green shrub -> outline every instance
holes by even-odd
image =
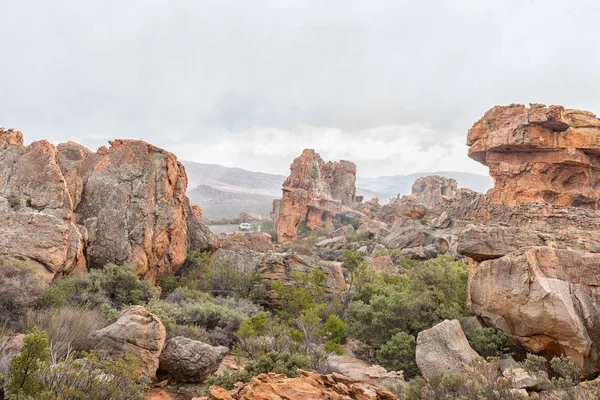
[[[533,374],[542,371],[547,371],[547,361],[544,357],[529,353],[528,353],[525,360],[521,364],[524,370],[528,372]]]
[[[289,285],[284,285],[279,281],[273,282],[272,288],[276,295],[276,301],[277,309],[284,318],[291,318],[301,316],[303,311],[320,304],[325,304],[325,300],[324,295],[326,291],[324,286],[325,280],[325,275],[319,268],[315,268],[310,274],[304,273],[292,273],[292,279]]]
[[[236,382],[249,382],[252,377],[262,374],[271,372],[281,374],[290,377],[297,377],[297,369],[307,369],[310,365],[310,358],[297,354],[293,354],[285,352],[269,352],[246,365],[245,370],[240,372],[228,373],[212,376],[208,378],[207,382],[209,386],[214,385],[221,386],[227,390],[231,390]]]
[[[290,326],[277,317],[273,317],[263,312],[261,312],[242,322],[239,328],[235,333],[236,340],[236,344],[234,348],[234,353],[247,357],[253,360],[257,359],[270,351],[284,352],[289,351],[292,346],[292,339],[290,331]]]
[[[371,257],[375,258],[385,256],[390,256],[389,250],[386,248],[381,248],[374,250],[373,253],[372,252]]]
[[[23,346],[18,354],[13,357],[10,362],[10,369],[7,377],[6,392],[8,400],[18,400],[30,397],[38,399],[43,387],[36,374],[43,364],[50,359],[50,355],[46,333],[34,327],[31,333],[25,336]]]
[[[401,249],[394,249],[389,252],[390,257],[392,260],[395,266],[408,270],[412,269],[419,265],[420,261],[410,259],[404,256]]]
[[[562,378],[574,384],[578,384],[582,377],[582,372],[580,368],[569,358],[563,355],[557,357],[553,357],[550,363],[552,370],[558,374]]]
[[[131,305],[137,305],[146,303],[156,296],[156,293],[148,281],[139,279],[134,266],[130,264],[120,266],[113,264],[107,264],[101,269],[90,271],[93,280],[96,280],[102,289],[107,295],[112,306],[118,308],[122,308]]]
[[[121,355],[117,358],[113,358],[103,351],[94,351],[87,353],[82,353],[79,358],[70,357],[55,364],[45,363],[38,373],[42,389],[38,398],[42,400],[67,399],[112,400],[142,400],[149,386],[147,380],[141,376],[140,367],[140,360],[131,355]]]
[[[285,375],[289,377],[297,377],[297,369],[307,369],[310,365],[310,359],[307,357],[302,355],[285,352],[270,352],[255,360],[245,366],[246,372],[252,376],[256,376],[260,374],[272,372]]]
[[[472,348],[480,355],[485,358],[492,357],[499,357],[512,354],[511,348],[515,343],[513,337],[509,334],[499,330],[489,327],[472,331],[466,333],[467,338]]]
[[[255,271],[248,273],[241,272],[223,262],[216,263],[203,277],[200,288],[213,296],[219,296],[224,297],[231,296],[249,299],[256,303],[262,304],[268,296],[266,286],[259,272]]]
[[[190,251],[183,266],[178,270],[176,274],[163,277],[159,280],[158,284],[161,288],[161,298],[166,298],[179,287],[184,287],[195,290],[200,289],[200,283],[207,272],[209,268],[211,260],[211,254],[208,252]]]
[[[336,344],[340,345],[346,342],[347,336],[347,324],[338,316],[334,314],[329,315],[323,326],[320,328],[319,334],[326,337],[327,341]]]
[[[377,359],[380,364],[388,370],[399,371],[404,371],[405,377],[412,377],[417,375],[418,371],[415,360],[415,355],[416,347],[415,338],[405,332],[398,332],[377,351]]]
[[[378,349],[399,332],[405,332],[413,336],[446,319],[460,319],[467,314],[466,303],[468,265],[458,261],[447,255],[443,255],[428,261],[409,271],[406,275],[392,278],[378,278],[360,288],[353,296],[347,311],[348,326],[351,336]]]
[[[143,305],[155,297],[156,293],[148,281],[139,279],[134,266],[129,264],[122,265],[108,264],[101,269],[97,269],[70,277],[64,277],[57,280],[47,289],[42,300],[42,305],[51,308],[60,308],[68,304],[77,305],[84,305],[94,307],[98,307],[107,302],[112,308],[121,309],[130,305]]]

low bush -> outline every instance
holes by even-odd
[[[392,336],[393,337],[378,349],[377,354],[377,360],[382,366],[391,371],[404,371],[404,377],[413,377],[417,375],[418,371],[415,360],[416,343],[414,337],[404,332],[399,332]]]
[[[472,348],[480,355],[485,358],[492,357],[500,357],[512,354],[511,348],[516,344],[511,334],[489,327],[485,328],[479,329],[465,333]]]
[[[107,303],[112,308],[119,310],[129,305],[144,304],[156,297],[156,293],[148,281],[139,279],[134,266],[129,264],[122,265],[108,264],[101,269],[96,269],[70,277],[64,277],[57,280],[46,290],[42,300],[42,306],[49,308],[60,308],[66,305],[83,305],[98,308]]]
[[[104,351],[94,351],[87,353],[82,353],[79,358],[70,357],[56,364],[45,364],[38,373],[41,384],[43,388],[39,396],[39,400],[70,399],[109,400],[142,400],[149,386],[147,380],[141,377],[140,370],[140,360],[130,355],[121,355],[116,358],[112,358]]]
[[[245,298],[259,304],[263,304],[268,296],[265,284],[259,272],[255,271],[248,273],[241,272],[225,263],[221,262],[216,264],[204,274],[199,288],[213,296]]]
[[[44,292],[45,283],[43,279],[38,276],[34,268],[25,262],[21,262],[9,260],[0,260],[0,320],[5,328],[18,329],[22,327],[23,318],[26,314],[28,309],[36,304],[42,296]]]
[[[412,269],[418,266],[420,262],[416,260],[409,259],[403,255],[401,249],[394,249],[389,252],[389,255],[393,262],[395,266],[408,270]]]
[[[208,385],[215,385],[220,386],[230,391],[237,382],[249,382],[252,377],[265,373],[271,372],[281,374],[290,377],[297,377],[297,369],[307,369],[310,365],[310,358],[297,354],[274,352],[269,352],[246,365],[244,371],[231,373],[227,373],[216,375],[209,377],[207,381]]]
[[[42,368],[43,364],[50,360],[50,352],[48,346],[48,342],[46,333],[35,328],[30,333],[24,337],[23,345],[19,353],[12,357],[10,364],[10,369],[7,378],[5,393],[8,400],[18,400],[32,398],[38,398],[43,389],[42,385],[36,374]]]
[[[51,351],[54,359],[61,359],[65,357],[73,351],[91,350],[93,345],[89,335],[97,330],[102,328],[108,324],[100,310],[69,306],[63,308],[52,310],[38,310],[31,313],[26,318],[28,330],[36,327],[42,330],[46,333]]]

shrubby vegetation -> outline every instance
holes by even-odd
[[[4,396],[10,400],[24,400],[31,399],[52,400],[57,399],[126,400],[143,399],[148,383],[140,376],[139,360],[131,356],[122,355],[114,358],[101,351],[83,352],[75,352],[62,355],[53,352],[49,345],[46,333],[35,327],[24,339],[24,344],[20,352],[11,359],[9,373],[6,379]]]
[[[494,357],[500,357],[512,354],[511,349],[515,344],[513,337],[511,335],[499,330],[489,327],[479,329],[469,332],[465,332],[468,340],[472,348],[480,355],[485,358]]]
[[[468,265],[454,259],[448,255],[443,255],[410,269],[407,274],[394,277],[377,276],[354,293],[348,307],[347,314],[350,335],[371,346],[377,351],[379,361],[384,367],[392,369],[398,368],[401,362],[408,376],[417,372],[411,365],[414,358],[409,350],[414,344],[410,345],[406,335],[410,336],[414,339],[418,333],[446,319],[460,319],[468,314],[466,307],[466,284]],[[391,352],[395,349],[399,352],[396,356]],[[393,339],[400,332],[406,333]],[[410,359],[405,358],[408,353]]]
[[[146,281],[139,279],[133,266],[108,264],[102,269],[57,279],[48,286],[29,264],[0,264],[0,316],[3,330],[28,332],[25,346],[12,360],[5,377],[0,376],[8,399],[118,399],[137,399],[148,384],[137,373],[138,360],[123,356],[115,358],[93,349],[89,334],[113,322],[121,311],[129,305],[142,305],[159,317],[166,327],[169,337],[182,336],[216,345],[229,346],[234,354],[248,361],[245,370],[211,377],[208,383],[230,388],[238,381],[246,382],[259,373],[275,372],[294,377],[298,368],[328,371],[327,358],[332,354],[342,354],[348,337],[354,338],[352,352],[370,362],[378,363],[390,370],[401,370],[412,380],[394,390],[400,399],[420,399],[425,392],[428,399],[466,398],[517,399],[507,383],[492,377],[498,358],[510,354],[514,344],[511,335],[489,328],[466,332],[471,345],[488,363],[473,366],[479,373],[472,376],[450,376],[426,382],[419,376],[415,361],[416,334],[446,319],[461,319],[469,314],[466,305],[468,265],[445,254],[424,262],[406,259],[398,249],[389,250],[375,246],[368,232],[350,237],[351,243],[340,250],[319,250],[320,259],[340,261],[349,288],[342,293],[329,293],[325,285],[325,274],[317,267],[309,273],[294,273],[286,284],[274,282],[268,287],[257,272],[241,273],[223,262],[211,267],[209,253],[191,252],[177,275],[161,278],[160,293]],[[544,358],[529,355],[521,366],[537,375],[546,370],[550,387],[567,394],[581,378],[581,373],[568,358],[558,357],[547,363]],[[359,245],[369,248],[373,257],[387,256],[406,272],[397,276],[388,276],[368,269],[364,253],[356,251]],[[306,230],[304,239],[286,248],[288,252],[306,253],[316,257],[315,243],[326,233]],[[111,379],[97,379],[99,373]]]

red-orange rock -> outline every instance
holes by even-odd
[[[183,263],[189,250],[212,250],[218,246],[216,238],[201,219],[201,209],[191,205],[185,194],[187,179],[185,171],[174,155],[141,141],[129,140],[115,140],[109,149],[102,147],[95,154],[82,146],[72,142],[55,146],[46,141],[39,141],[24,147],[22,133],[15,131],[1,131],[0,136],[0,236],[0,257],[26,260],[39,270],[46,270],[50,275],[83,271],[87,267],[101,267],[108,263],[134,263],[139,274],[154,283],[162,276],[175,272]]]
[[[10,146],[16,145],[21,147],[24,143],[22,131],[16,131],[12,129],[6,130],[4,127],[0,127],[0,151],[2,151]]]
[[[291,166],[291,173],[285,181],[282,188],[283,196],[281,200],[274,202],[273,214],[275,222],[275,229],[279,242],[287,242],[296,240],[298,227],[302,222],[312,229],[332,225],[333,217],[339,213],[343,207],[350,207],[354,205],[355,194],[356,166],[350,161],[331,162],[325,163],[314,150],[306,149],[301,156],[295,159]]]
[[[510,205],[517,205],[521,202],[543,202],[551,204],[598,209],[600,197],[600,120],[593,114],[586,111],[565,109],[561,106],[546,106],[534,103],[529,109],[522,105],[512,104],[505,107],[497,106],[491,109],[468,131],[469,157],[489,167],[490,173],[495,182],[494,188],[488,193],[488,198],[491,203]]]
[[[219,387],[214,386],[209,389],[208,399],[213,400],[282,400],[287,399],[320,400],[324,399],[337,400],[393,400],[397,399],[392,393],[374,386],[364,383],[360,384],[342,375],[334,373],[329,375],[323,375],[299,370],[299,376],[295,378],[288,378],[284,375],[272,373],[259,375],[255,377],[248,383],[240,385],[228,392]]]

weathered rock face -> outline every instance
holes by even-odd
[[[19,131],[18,140],[11,140],[4,143],[12,143],[0,152],[0,238],[0,256],[27,260],[40,271],[47,270],[50,274],[59,273],[68,273],[84,269],[86,263],[83,254],[85,232],[75,225],[72,214],[72,199],[58,163],[58,154],[56,148],[46,141],[35,142],[28,146],[22,146],[22,136]]]
[[[600,198],[600,120],[593,114],[586,111],[565,109],[561,106],[546,106],[534,103],[530,108],[516,104],[504,107],[496,106],[490,110],[469,130],[467,142],[469,146],[469,156],[487,166],[495,182],[494,188],[488,193],[489,202],[515,206],[521,202],[543,202],[551,204],[598,209]]]
[[[420,178],[415,181],[412,187],[412,193],[418,202],[427,206],[430,207],[438,203],[442,200],[442,197],[454,197],[456,194],[458,189],[456,180],[435,175]]]
[[[14,145],[22,146],[24,144],[23,135],[21,131],[15,131],[14,129],[10,129],[6,130],[4,127],[0,127],[0,152],[7,148]]]
[[[384,273],[388,275],[392,275],[392,276],[396,275],[400,272],[398,267],[395,266],[392,260],[389,256],[382,256],[371,258],[366,258],[366,263],[369,269],[373,270],[380,273]]]
[[[274,246],[269,236],[265,234],[257,233],[238,233],[238,234],[221,237],[219,244],[220,248],[233,251],[250,250],[257,252],[266,253],[273,250]]]
[[[217,371],[222,360],[229,351],[227,347],[221,346],[215,347],[198,341],[183,337],[178,336],[170,339],[166,345],[160,356],[160,371],[168,374],[178,381],[183,382],[193,382],[197,383],[202,382],[210,375]]]
[[[479,356],[470,346],[458,320],[446,320],[433,327],[418,334],[416,348],[416,363],[423,377],[428,380],[444,374],[448,375],[469,373],[472,369],[472,364]]]
[[[159,357],[164,347],[166,338],[166,329],[158,317],[144,309],[142,306],[131,306],[122,312],[118,319],[115,323],[93,333],[91,336],[96,342],[96,347],[102,349],[106,350],[114,354],[132,354],[141,360],[141,370],[143,374],[150,376],[154,376],[159,366]]]
[[[24,147],[21,132],[1,132],[0,138],[0,253],[2,257],[28,260],[39,269],[45,269],[52,274],[76,273],[89,267],[96,268],[108,263],[134,263],[139,274],[154,283],[159,277],[176,271],[183,263],[189,250],[211,250],[216,248],[216,238],[201,219],[201,209],[190,204],[185,194],[187,179],[184,168],[172,154],[141,141],[127,140],[115,140],[109,149],[101,148],[95,154],[79,144],[71,142],[55,146],[46,141],[40,141]]]
[[[405,384],[404,375],[403,371],[388,371],[382,366],[369,364],[355,357],[346,355],[331,355],[328,359],[329,368],[333,371],[341,374],[355,381],[363,382],[385,389],[390,389],[396,386]]]
[[[485,261],[473,267],[470,274],[470,299],[474,312],[485,320],[487,324],[513,334],[527,350],[537,353],[543,352],[550,355],[566,354],[590,376],[600,369],[600,254],[541,247],[533,248],[513,253],[498,259]]]
[[[212,386],[209,390],[208,400],[252,400],[318,399],[343,400],[351,399],[370,400],[393,400],[397,399],[392,393],[374,386],[364,383],[360,384],[340,374],[321,375],[314,373],[299,370],[299,376],[295,378],[288,378],[284,375],[272,373],[259,375],[255,377],[248,383],[239,386],[228,392],[218,386]]]
[[[356,166],[349,161],[331,162],[325,163],[314,150],[305,149],[301,156],[295,159],[291,166],[291,173],[285,181],[282,188],[283,196],[281,200],[274,202],[273,216],[275,221],[275,229],[279,242],[287,242],[296,240],[296,232],[299,225],[304,222],[312,229],[332,225],[333,217],[341,212],[343,207],[351,207],[354,203],[355,194]]]
[[[276,254],[265,256],[261,259],[257,267],[258,271],[267,283],[279,281],[285,285],[292,282],[294,273],[303,273],[310,274],[318,267],[325,276],[324,285],[330,293],[338,293],[346,289],[346,284],[341,267],[341,263],[321,261],[317,263],[312,257],[299,255],[290,255]]]

